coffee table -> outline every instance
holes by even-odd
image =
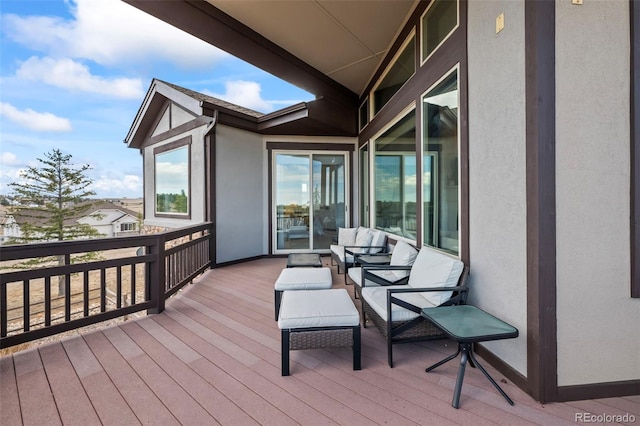
[[[322,267],[322,263],[320,255],[316,253],[292,253],[288,255],[287,264],[287,268],[300,267]]]
[[[441,365],[455,358],[461,353],[461,358],[452,403],[453,408],[458,408],[461,390],[467,362],[473,367],[477,366],[486,377],[507,401],[511,405],[515,404],[476,359],[473,352],[473,344],[478,342],[513,338],[518,337],[518,330],[514,327],[503,321],[472,305],[451,306],[430,308],[423,308],[421,315],[431,322],[451,339],[458,343],[458,349],[456,353],[429,367],[424,371],[429,372]]]

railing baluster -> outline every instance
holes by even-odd
[[[44,303],[45,325],[47,327],[51,325],[51,277],[46,275],[44,283],[44,299],[45,297]]]
[[[122,304],[122,268],[121,266],[117,266],[116,271],[116,297],[117,301],[116,304],[117,308],[121,308]]]
[[[71,287],[70,276],[63,275],[64,279],[64,289],[65,311],[65,321],[71,321]]]
[[[23,283],[23,330],[26,332],[30,330],[30,280],[24,280]]]
[[[131,277],[130,281],[131,293],[130,291],[131,297],[130,295],[131,301],[131,305],[135,305],[136,301],[136,268],[138,264],[132,264],[131,267]]]
[[[83,276],[83,312],[85,317],[89,316],[89,300],[90,296],[89,285],[89,271],[84,271]]]
[[[7,284],[3,282],[0,286],[0,337],[6,337],[7,333],[8,320],[7,289]]]
[[[105,312],[106,310],[106,268],[102,268],[100,271],[101,275],[100,290],[100,312]]]

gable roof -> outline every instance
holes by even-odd
[[[196,117],[192,121],[199,126],[213,122],[215,116],[218,123],[262,134],[324,136],[353,136],[357,135],[356,120],[357,108],[341,105],[328,98],[319,98],[310,102],[303,102],[271,113],[265,114],[161,80],[154,78],[136,115],[124,142],[131,148],[142,148],[145,142],[150,138],[158,119],[168,102],[173,102]]]

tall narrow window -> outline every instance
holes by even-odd
[[[455,69],[427,92],[422,98],[423,118],[423,216],[423,240],[425,245],[436,247],[455,254],[459,254],[459,207],[458,172],[459,153],[458,110],[459,101],[458,90],[458,71]]]
[[[189,137],[154,149],[155,163],[155,210],[156,216],[164,216],[190,218],[190,148],[191,138]]]
[[[359,188],[360,194],[360,224],[365,227],[369,227],[369,153],[368,144],[364,144],[360,149],[359,159],[360,169],[360,178],[359,180],[360,184]]]
[[[415,240],[417,236],[416,231],[416,168],[415,135],[415,111],[412,111],[375,139],[375,148],[374,171],[375,181],[374,190],[375,212],[375,227],[396,235]]]

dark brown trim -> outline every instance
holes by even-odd
[[[628,380],[630,381],[609,382],[583,385],[563,386],[558,388],[559,401],[571,401],[606,398],[640,395],[640,380]]]
[[[357,110],[358,98],[356,94],[248,27],[205,1],[190,1],[182,0],[166,1],[124,0],[129,4],[152,15],[209,43],[270,73],[310,92],[318,97],[325,96]]]
[[[207,116],[200,116],[190,121],[157,135],[151,137],[144,142],[141,148],[148,146],[167,140],[171,138],[190,131],[202,126],[209,124],[212,120],[212,118]]]
[[[217,114],[215,114],[213,123],[205,135],[204,139],[205,143],[205,207],[208,211],[205,211],[205,220],[211,222],[213,235],[210,241],[210,255],[212,266],[217,263],[217,225],[216,206],[217,208],[216,173],[217,168],[216,161],[216,157],[217,145],[216,132]]]
[[[312,151],[349,151],[351,152],[355,150],[355,144],[342,144],[320,143],[311,143],[289,142],[266,142],[267,149],[272,150],[289,150]]]
[[[630,0],[631,55],[630,62],[631,66],[630,79],[631,94],[630,105],[630,126],[631,194],[631,297],[640,299],[640,0]]]
[[[527,365],[528,391],[537,401],[544,402],[558,401],[557,364],[557,340],[556,251],[555,155],[556,107],[555,78],[555,0],[525,0],[525,50],[526,158],[527,221]]]
[[[479,355],[487,362],[517,386],[522,389],[527,389],[527,378],[508,364],[506,363],[500,358],[488,350],[481,344],[474,344],[474,351]]]

